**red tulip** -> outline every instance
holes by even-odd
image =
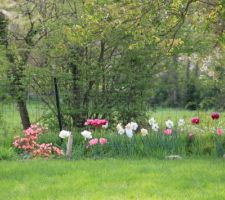
[[[198,117],[194,117],[194,119],[193,117],[191,121],[192,123],[193,124],[199,124],[200,123],[200,119]]]
[[[220,114],[216,112],[213,112],[211,115],[212,119],[215,120],[219,119],[220,118]]]

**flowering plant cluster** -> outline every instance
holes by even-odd
[[[52,143],[47,143],[39,144],[37,140],[38,140],[38,137],[46,131],[46,128],[41,127],[39,124],[33,124],[27,129],[23,131],[24,137],[18,137],[18,136],[14,138],[13,146],[18,149],[22,150],[25,155],[29,155],[33,157],[41,156],[47,158],[52,155],[61,156],[63,155],[63,151],[59,148],[55,146],[54,147]]]
[[[86,147],[88,148],[94,146],[98,144],[104,145],[107,144],[107,139],[102,137],[98,139],[99,138],[93,138],[92,133],[91,131],[85,130],[81,132],[81,135],[85,138],[83,139],[88,140],[87,145]],[[88,119],[87,121],[86,119],[85,125],[88,126],[96,127],[100,128],[98,127],[107,128],[108,126],[108,121],[105,119]]]
[[[117,129],[117,133],[120,135],[126,134],[130,139],[131,137],[132,139],[133,135],[139,126],[136,122],[129,122],[125,127],[125,129],[121,123],[117,124],[116,129]],[[181,131],[183,131],[184,126],[186,123],[184,119],[179,119],[176,126],[172,120],[168,119],[169,120],[165,121],[165,127],[162,131],[164,135],[172,135],[174,127],[178,128]],[[153,132],[159,132],[160,128],[159,125],[156,120],[152,117],[153,118],[150,118],[148,122]],[[194,125],[196,125],[200,124],[200,118],[198,117],[193,117],[191,120],[191,124]],[[217,120],[220,118],[220,114],[216,112],[211,113],[211,117],[213,120]],[[148,135],[148,131],[146,128],[142,128],[140,129],[140,133],[143,137],[144,136]],[[219,137],[220,136],[223,134],[223,130],[221,127],[216,129],[216,133]],[[194,127],[199,133],[200,131],[201,130],[197,128],[197,126],[193,126],[193,129],[189,128],[189,130],[194,130]]]
[[[125,133],[129,138],[132,138],[134,133],[138,128],[138,124],[136,122],[132,122],[128,123],[125,127],[124,129],[121,123],[118,124],[116,128],[118,132],[118,134],[122,135],[123,134]],[[144,130],[141,131],[144,132]]]
[[[107,139],[106,138],[102,138],[98,139],[99,138],[93,138],[95,139],[91,139],[88,143],[88,147],[96,145],[99,143],[99,144],[104,145],[107,143]]]
[[[87,119],[85,123],[86,126],[91,126],[96,127],[99,128],[97,127],[107,128],[108,126],[108,121],[105,119]]]

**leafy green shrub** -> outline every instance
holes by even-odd
[[[17,154],[16,153],[13,149],[13,148],[0,147],[0,160],[10,160],[15,159],[17,158]]]

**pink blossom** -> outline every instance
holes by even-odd
[[[23,131],[23,132],[25,136],[20,138],[21,137],[15,137],[14,139],[13,146],[24,151],[24,153],[29,154],[35,157],[38,156],[43,156],[47,158],[48,157],[53,154],[60,156],[64,154],[63,153],[62,150],[57,147],[53,146],[53,144],[52,143],[48,143],[38,144],[37,140],[40,134],[41,134],[46,130],[44,129],[38,125],[33,124],[32,126],[27,129]]]
[[[98,144],[98,140],[99,139],[95,138],[93,139],[92,139],[88,142],[90,146]]]
[[[107,139],[105,138],[100,138],[99,141],[100,144],[103,145],[107,143]]]
[[[194,117],[194,119],[193,117],[191,121],[192,123],[193,124],[199,124],[200,123],[200,119],[198,117]]]
[[[217,131],[217,135],[220,136],[223,134],[223,129],[222,128],[218,128]]]
[[[106,119],[87,119],[85,123],[85,125],[97,127],[100,127],[109,123],[108,122]]]
[[[172,133],[172,129],[165,129],[164,132],[165,135],[171,135]]]

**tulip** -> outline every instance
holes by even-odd
[[[168,120],[164,123],[166,123],[166,127],[169,129],[173,128],[174,124],[173,121],[169,120]]]
[[[100,138],[99,141],[100,144],[103,145],[107,143],[107,139],[105,138]]]
[[[81,132],[81,135],[86,139],[91,139],[92,137],[92,133],[89,131],[85,130]]]
[[[218,128],[217,131],[217,135],[220,136],[223,134],[223,129],[222,128]]]
[[[172,133],[172,129],[165,129],[164,132],[165,135],[171,135]]]
[[[220,118],[220,114],[216,112],[214,112],[211,114],[211,118],[214,120],[218,120]]]
[[[194,119],[193,117],[191,121],[192,123],[193,124],[199,124],[200,123],[200,119],[198,117],[194,117]]]
[[[141,130],[141,134],[142,136],[146,136],[148,134],[148,130],[143,128]]]
[[[95,138],[93,139],[92,139],[88,142],[90,146],[98,144],[98,140],[99,139]]]
[[[63,130],[59,133],[59,137],[62,138],[66,138],[70,136],[71,134],[71,132]]]

